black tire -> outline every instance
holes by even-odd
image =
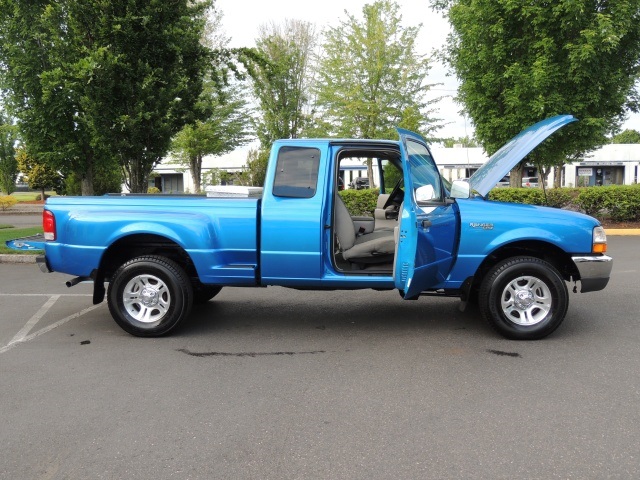
[[[201,304],[206,303],[217,295],[221,291],[222,287],[213,285],[206,285],[199,283],[193,285],[194,304]]]
[[[189,314],[192,307],[193,297],[192,285],[184,271],[178,264],[164,257],[158,256],[143,256],[132,259],[121,266],[115,273],[110,283],[107,296],[110,313],[118,325],[127,332],[133,335],[143,337],[156,337],[166,334],[180,324]]]
[[[518,340],[530,340],[543,338],[552,333],[563,321],[568,308],[568,293],[565,281],[555,267],[546,261],[533,257],[511,257],[498,263],[489,271],[483,280],[480,289],[479,304],[482,317],[498,332],[507,338]]]

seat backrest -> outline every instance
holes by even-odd
[[[342,250],[348,250],[354,245],[356,237],[355,228],[349,212],[340,196],[341,195],[335,195],[335,204],[334,213],[335,217],[334,224],[335,231]]]

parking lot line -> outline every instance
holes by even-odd
[[[27,322],[23,327],[11,340],[8,345],[22,341],[37,323],[49,310],[55,303],[60,297],[59,295],[52,295],[45,303]]]
[[[18,345],[29,341],[60,326],[93,310],[101,306],[103,304],[96,304],[98,305],[93,305],[73,314],[66,317],[52,324],[24,337],[21,340],[10,343],[5,346],[0,348],[0,354],[4,353],[9,350]]]

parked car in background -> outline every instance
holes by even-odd
[[[350,183],[350,187],[357,190],[363,189],[370,188],[369,180],[368,177],[357,177]]]
[[[509,187],[510,185],[510,178],[507,174],[507,176],[504,176],[496,185],[496,187]]]
[[[538,187],[538,177],[523,177],[522,180],[522,187]]]

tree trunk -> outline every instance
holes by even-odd
[[[372,158],[370,158],[366,160],[367,166],[367,172],[369,184],[369,188],[375,188],[374,177],[372,162]]]
[[[202,161],[202,155],[194,155],[190,160],[190,166],[191,174],[193,181],[194,185],[194,189],[196,194],[201,193],[201,183]]]
[[[510,177],[510,187],[518,188],[522,187],[522,181],[523,173],[525,165],[523,161],[511,170]]]
[[[559,188],[561,187],[562,173],[563,165],[556,165],[558,166],[554,166],[554,188]]]
[[[141,159],[131,160],[128,170],[129,174],[129,179],[128,185],[131,193],[147,193],[148,189],[148,173],[146,176],[144,170],[144,166]]]
[[[94,178],[93,171],[93,160],[89,159],[87,163],[87,167],[85,171],[81,173],[81,196],[90,196],[94,195],[94,189],[93,182]]]

